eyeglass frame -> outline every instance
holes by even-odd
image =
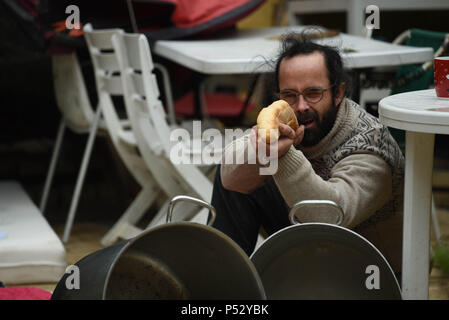
[[[324,95],[324,92],[328,91],[330,89],[336,85],[332,85],[327,88],[311,87],[307,88],[304,90],[300,92],[290,89],[286,89],[286,91],[288,91],[292,93],[295,93],[296,97],[295,101],[293,105],[295,105],[299,100],[299,96],[303,96],[306,102],[314,104],[319,102],[323,99]],[[307,100],[306,96],[304,94],[305,90],[306,91],[310,89],[319,89],[321,92],[321,96],[319,100],[315,101],[312,102]],[[279,92],[275,94],[280,100],[281,98],[280,96],[282,92]],[[291,103],[290,106],[292,106]]]

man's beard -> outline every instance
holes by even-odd
[[[311,109],[305,114],[299,115],[298,120],[301,124],[308,120],[313,119],[314,123],[312,127],[305,129],[304,137],[301,143],[302,146],[307,147],[313,146],[317,144],[329,133],[333,126],[337,117],[338,109],[335,105],[334,101],[332,101],[332,105],[330,109],[324,114],[321,120],[318,115],[315,111]]]

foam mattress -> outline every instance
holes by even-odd
[[[66,265],[66,252],[62,243],[47,221],[19,183],[15,181],[0,181],[0,281],[6,285],[15,284],[57,282],[65,272]]]

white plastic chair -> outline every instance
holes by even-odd
[[[149,169],[168,198],[181,194],[194,196],[210,203],[212,195],[212,183],[204,173],[195,164],[177,164],[172,162],[170,158],[171,145],[170,140],[171,131],[176,127],[168,123],[166,113],[159,98],[159,89],[153,71],[154,67],[147,39],[142,35],[121,33],[113,35],[112,42],[118,58],[122,79],[126,109],[141,153]],[[191,212],[185,211],[177,218],[186,219],[192,219],[201,223],[206,223],[208,212],[203,210],[197,216],[192,216]],[[156,225],[164,220],[162,211],[159,216],[153,219],[148,228]],[[221,150],[216,150],[217,155],[221,157]]]
[[[59,54],[52,56],[52,63],[56,102],[60,110],[62,115],[55,144],[40,203],[40,211],[44,214],[54,175],[66,127],[77,133],[89,135],[78,175],[67,218],[62,238],[63,242],[68,242],[73,224],[87,169],[97,133],[102,134],[107,134],[107,128],[101,116],[101,108],[98,106],[95,112],[91,105],[88,95],[79,63],[75,53],[68,54]],[[129,123],[128,119],[121,119],[119,123],[122,138],[130,144],[135,144],[135,140],[129,127]],[[149,197],[145,202],[152,201]]]
[[[66,127],[79,134],[88,134],[94,119],[94,112],[92,109],[84,83],[84,81],[75,52],[69,54],[60,54],[52,55],[52,66],[56,103],[62,115],[47,175],[42,196],[40,202],[40,211],[44,214],[53,177]]]
[[[160,190],[149,172],[138,151],[136,142],[134,135],[129,126],[129,122],[127,118],[121,119],[118,114],[111,96],[116,95],[122,95],[122,85],[117,63],[115,59],[115,54],[110,52],[112,49],[111,36],[116,33],[123,33],[121,29],[99,30],[94,31],[90,25],[86,25],[84,30],[86,39],[93,64],[97,91],[98,95],[98,107],[96,113],[96,117],[103,116],[106,128],[116,150],[124,164],[142,188],[137,196],[121,217],[121,223],[119,227],[114,227],[102,238],[101,243],[104,245],[109,245],[119,238],[129,238],[134,236],[141,232],[140,228],[136,227],[136,224],[149,208],[160,196]],[[73,222],[74,214],[74,210],[68,218],[68,224],[65,229],[70,229]],[[96,128],[92,125],[90,133],[91,137],[95,135]]]
[[[92,108],[80,66],[75,52],[67,54],[58,54],[52,55],[52,67],[56,102],[61,114],[61,118],[55,143],[39,206],[41,213],[44,214],[46,207],[58,159],[66,128],[68,128],[74,132],[80,134],[89,134],[88,140],[86,146],[75,186],[63,235],[63,241],[68,242],[82,190],[86,173],[93,148],[96,135],[107,135],[107,130],[106,125],[102,119],[101,108]],[[155,68],[159,69],[163,77],[165,93],[167,97],[167,102],[169,118],[169,123],[175,123],[175,119],[173,101],[171,97],[170,82],[167,71],[163,65],[155,64]],[[129,123],[128,119],[121,119],[119,122],[122,127],[122,137],[129,140],[131,144],[135,143],[134,139],[129,128]]]
[[[62,115],[44,187],[39,207],[42,214],[44,214],[54,175],[66,127],[76,133],[89,135],[77,179],[63,235],[63,242],[68,242],[74,218],[88,165],[97,133],[102,134],[106,134],[105,129],[105,125],[101,118],[100,107],[95,112],[91,105],[88,95],[79,63],[75,52],[68,54],[57,54],[52,56],[52,65],[55,93],[55,98],[59,109]],[[128,126],[129,122],[125,119],[120,125]]]
[[[70,207],[63,235],[63,241],[67,242],[69,239],[84,181],[85,176],[93,147],[96,134],[107,134],[105,124],[101,117],[101,110],[94,111],[90,103],[81,70],[75,53],[69,54],[60,54],[52,56],[52,61],[56,101],[62,115],[54,148],[40,203],[40,211],[44,213],[48,198],[61,147],[66,127],[79,134],[89,134],[88,140],[82,161]],[[130,143],[135,143],[133,138],[129,129],[129,122],[126,118],[119,121],[123,129],[122,133],[123,139],[128,139]]]
[[[191,164],[176,164],[170,158],[171,145],[169,137],[171,130],[180,128],[168,123],[159,96],[158,86],[153,73],[153,64],[150,50],[146,36],[134,34],[117,34],[112,36],[112,42],[117,55],[122,76],[126,106],[131,125],[141,152],[149,168],[169,199],[180,194],[189,195],[200,198],[207,202],[211,201],[213,187],[211,182],[201,170],[208,164],[195,165]],[[196,207],[189,210],[182,206],[177,214],[178,219],[195,221],[201,223],[207,223],[208,210],[195,211]],[[153,219],[146,228],[150,228],[165,222],[165,207]],[[223,149],[218,146],[214,149],[214,155],[220,161]],[[263,236],[259,233],[257,247],[265,240]],[[201,146],[201,141],[196,141],[194,136],[191,140],[193,145]],[[184,148],[187,152],[186,156],[190,157],[192,150],[196,158],[195,150]],[[230,139],[237,138],[244,132],[242,131],[234,137],[226,137]],[[224,140],[223,147],[230,141]]]

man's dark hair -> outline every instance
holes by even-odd
[[[344,69],[342,59],[338,51],[332,47],[315,43],[309,40],[310,37],[304,32],[302,33],[292,33],[288,34],[282,38],[281,49],[279,54],[275,62],[274,83],[276,87],[276,92],[279,92],[279,68],[281,63],[284,58],[291,58],[300,55],[310,54],[314,52],[319,52],[323,54],[327,68],[328,76],[331,85],[333,85],[331,92],[334,98],[337,94],[341,83],[346,83],[346,87],[345,96],[349,94],[348,91],[350,86],[349,83],[349,78]]]

